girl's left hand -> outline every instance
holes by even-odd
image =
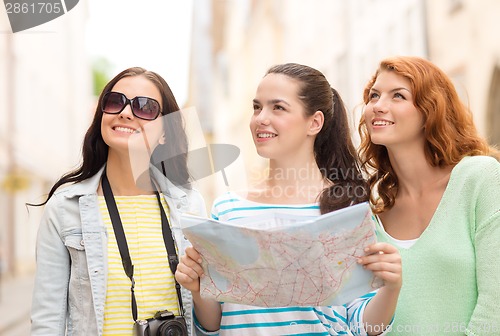
[[[358,263],[362,265],[366,269],[371,270],[374,274],[376,276],[384,281],[385,287],[395,289],[400,289],[402,285],[402,268],[401,257],[396,247],[393,246],[387,243],[374,243],[365,248],[365,256],[359,258]]]

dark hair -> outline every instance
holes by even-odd
[[[154,84],[158,89],[161,95],[162,115],[172,114],[167,118],[162,118],[165,134],[168,139],[165,143],[157,146],[151,156],[152,164],[161,170],[174,184],[189,187],[189,175],[187,167],[187,137],[185,132],[182,118],[180,113],[172,113],[180,110],[175,98],[169,86],[163,78],[156,73],[140,67],[132,67],[121,72],[108,82],[101,93],[93,120],[84,138],[82,149],[83,160],[78,168],[63,175],[53,186],[49,192],[46,201],[38,205],[44,205],[59,187],[67,183],[78,183],[95,175],[107,161],[108,151],[108,146],[103,140],[101,131],[102,111],[102,97],[114,87],[117,82],[126,77],[143,76]],[[155,157],[170,158],[160,162],[152,162]]]
[[[282,74],[298,81],[299,85],[298,95],[304,106],[307,115],[312,115],[317,111],[321,111],[324,115],[324,125],[315,140],[314,147],[315,160],[323,176],[332,182],[332,186],[326,188],[320,193],[319,200],[321,213],[325,213],[368,200],[368,188],[362,173],[355,148],[352,142],[345,106],[338,92],[332,88],[323,74],[319,71],[308,66],[294,63],[275,65],[268,70],[266,74]]]
[[[380,73],[388,71],[406,78],[410,83],[411,92],[414,98],[414,105],[423,116],[425,140],[424,151],[427,162],[432,166],[439,167],[457,164],[464,156],[487,155],[499,158],[498,151],[494,148],[489,146],[485,140],[479,136],[473,121],[472,115],[467,107],[461,101],[452,82],[444,72],[431,62],[423,58],[408,56],[400,56],[382,60],[377,70],[365,87],[363,97],[366,105],[369,101],[369,93]],[[371,188],[377,191],[379,201],[372,192],[371,200],[375,207],[374,212],[379,213],[389,209],[394,205],[399,186],[398,179],[392,167],[386,147],[372,143],[366,127],[366,122],[363,114],[358,128],[361,138],[360,154],[362,158],[363,166],[368,170],[373,172],[368,179]]]

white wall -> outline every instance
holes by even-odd
[[[0,31],[0,74],[0,120],[3,120],[0,127],[0,181],[5,181],[8,166],[28,183],[24,187],[12,192],[0,187],[0,225],[1,243],[15,272],[21,272],[32,269],[34,265],[34,245],[41,209],[30,209],[28,214],[25,202],[40,202],[58,177],[78,164],[84,132],[88,128],[93,106],[91,70],[86,58],[83,34],[86,17],[85,2],[80,2],[75,8],[66,14],[48,23],[25,31],[11,34],[5,11],[0,11]],[[8,232],[13,232],[14,238],[13,242],[7,242]],[[11,155],[7,155],[7,149],[12,149]]]
[[[429,58],[443,69],[453,79],[457,89],[466,103],[468,103],[474,115],[474,120],[479,131],[483,136],[490,137],[487,112],[490,98],[490,91],[492,83],[492,78],[495,67],[500,67],[500,40],[498,36],[500,29],[500,0],[485,0],[481,1],[467,0],[443,0],[441,1],[427,1],[427,9],[429,29]],[[500,111],[493,111],[499,115]]]

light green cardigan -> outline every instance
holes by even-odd
[[[449,182],[430,224],[411,248],[399,248],[402,257],[403,271],[403,285],[396,311],[392,335],[500,335],[500,163],[491,157],[477,156],[466,157],[457,164],[452,171]],[[380,227],[377,234],[380,241],[394,242]]]

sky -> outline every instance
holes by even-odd
[[[113,65],[109,73],[111,77],[128,67],[135,66],[140,66],[158,73],[168,82],[181,107],[187,98],[191,21],[192,0],[79,0],[87,2],[88,14],[86,32],[86,49],[92,58],[104,57]]]

